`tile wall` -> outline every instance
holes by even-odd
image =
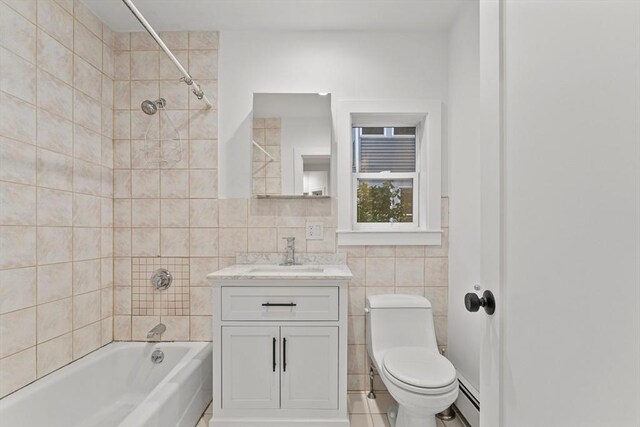
[[[217,58],[218,36],[217,32],[166,32],[159,34],[178,59],[200,84],[214,107],[207,110],[203,101],[198,100],[180,80],[180,73],[146,32],[115,34],[114,134],[114,339],[119,340],[145,340],[147,331],[160,321],[168,325],[162,340],[211,340],[211,292],[204,276],[218,267],[217,132]],[[141,261],[147,263],[156,258],[156,264],[190,279],[181,279],[180,300],[186,303],[186,310],[148,309],[141,299],[151,298],[150,304],[162,296],[152,293],[147,269],[141,268]],[[160,164],[148,152],[149,146],[161,139],[173,146],[177,142],[176,131],[180,134],[182,156],[168,155],[169,162]],[[140,105],[144,100],[155,100],[160,97],[166,99],[166,109],[149,116],[142,112]],[[165,292],[176,292],[177,285]]]
[[[113,193],[112,144],[113,33],[80,2],[71,0],[2,0],[0,4],[0,397],[112,341],[112,197]]]

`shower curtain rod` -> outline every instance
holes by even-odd
[[[181,80],[185,82],[188,86],[193,86],[192,91],[197,98],[203,100],[209,109],[214,106],[212,104],[208,99],[201,88],[200,84],[192,78],[188,72],[177,59],[145,18],[132,2],[131,0],[122,0],[129,9],[146,30],[174,64],[179,70],[182,75]]]

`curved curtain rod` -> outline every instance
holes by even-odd
[[[185,82],[188,86],[193,86],[192,91],[197,98],[203,100],[206,104],[208,108],[212,108],[213,104],[208,99],[201,88],[200,84],[192,78],[188,72],[177,59],[145,18],[132,2],[131,0],[122,0],[132,13],[174,64],[178,69],[182,75],[181,80]]]

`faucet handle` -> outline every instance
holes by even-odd
[[[295,237],[284,237],[281,239],[285,239],[287,242],[287,246],[293,246],[295,243]]]

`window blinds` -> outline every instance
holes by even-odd
[[[360,138],[359,145],[360,173],[375,173],[387,171],[394,172],[416,172],[416,140],[415,136],[373,136],[367,135]]]

